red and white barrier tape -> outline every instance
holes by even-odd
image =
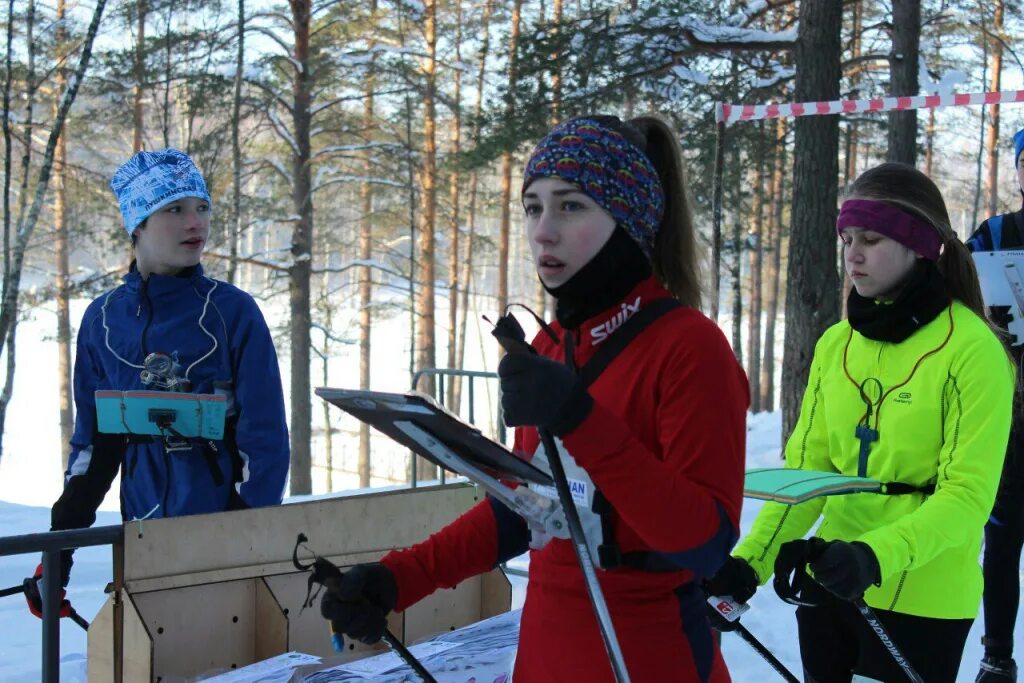
[[[927,95],[854,100],[754,105],[716,103],[716,122],[730,124],[735,122],[789,117],[869,112],[881,112],[901,110],[931,108],[943,106],[962,106],[1024,102],[1024,90],[963,94]]]

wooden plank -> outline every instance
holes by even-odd
[[[137,594],[132,597],[154,640],[154,676],[168,680],[193,677],[206,673],[224,671],[256,662],[256,578],[237,581]]]
[[[510,610],[512,594],[511,585],[508,579],[500,568],[495,569],[481,576],[480,610],[478,619],[483,620]]]
[[[254,579],[255,583],[255,598],[253,628],[254,650],[255,661],[266,659],[289,651],[288,630],[288,618],[266,582],[263,578]]]
[[[295,570],[290,559],[298,532],[308,535],[310,549],[343,567],[376,560],[392,548],[410,546],[437,531],[474,505],[480,495],[473,485],[453,484],[445,486],[361,494],[253,510],[159,520],[125,525],[125,681],[188,678],[241,666],[294,649],[344,662],[387,650],[383,642],[371,647],[348,641],[341,656],[333,651],[328,625],[320,615],[318,602],[302,611],[309,575]],[[391,630],[410,643],[440,632],[455,629],[509,608],[511,591],[508,583],[498,570],[469,580],[453,590],[441,590],[404,613],[389,615]],[[110,681],[108,651],[106,664],[93,665],[93,656],[104,659],[98,647],[90,646],[90,680]],[[98,615],[97,638],[106,629],[106,643],[113,643],[109,616]]]
[[[153,643],[133,601],[127,597],[122,601],[124,616],[124,667],[123,674],[125,683],[150,683],[153,679]],[[91,623],[87,635],[88,679],[89,683],[109,683],[115,679],[114,670],[114,599],[111,594],[106,600]]]
[[[262,575],[260,568],[268,565],[289,566],[297,533],[304,532],[310,539],[310,545],[318,553],[326,557],[360,553],[381,554],[389,548],[410,546],[442,528],[472,506],[480,495],[473,485],[462,483],[439,486],[342,496],[280,506],[213,514],[143,521],[125,525],[125,581],[132,590],[156,585],[152,580],[173,578],[177,585],[208,580],[210,572],[244,568],[247,576]]]

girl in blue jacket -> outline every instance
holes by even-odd
[[[116,171],[111,183],[136,256],[122,284],[91,302],[79,327],[73,384],[76,418],[64,490],[52,509],[51,530],[89,527],[95,520],[96,512],[117,473],[121,472],[121,509],[124,520],[179,516],[281,504],[289,462],[289,445],[278,362],[266,322],[252,297],[234,286],[205,276],[200,261],[210,230],[211,201],[203,178],[189,156],[175,149],[138,152]],[[224,395],[228,406],[223,440],[103,433],[97,427],[96,390],[165,390]],[[167,367],[162,374],[145,361],[152,354],[163,354]],[[62,577],[66,586],[71,560],[67,552]]]

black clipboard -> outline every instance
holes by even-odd
[[[417,392],[393,393],[321,387],[314,391],[318,396],[373,427],[404,446],[442,468],[453,470],[452,464],[441,461],[433,451],[428,438],[417,438],[401,428],[398,423],[413,423],[422,432],[443,444],[451,454],[497,479],[520,484],[532,483],[547,486],[554,485],[551,476],[514,454],[505,446],[484,436],[478,429],[464,422],[441,406],[430,397]],[[455,469],[456,473],[473,478],[469,473]]]

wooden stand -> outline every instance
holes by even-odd
[[[410,546],[442,528],[478,502],[478,489],[468,484],[455,484],[339,497],[267,508],[126,524],[123,564],[124,587],[119,595],[112,594],[94,619],[88,634],[88,681],[116,681],[119,668],[125,681],[169,681],[237,668],[290,650],[333,657],[328,624],[321,618],[317,604],[302,610],[309,574],[296,571],[290,561],[297,534],[307,534],[310,548],[342,567],[376,560],[391,549]],[[510,585],[498,569],[447,590],[439,591],[401,614],[391,614],[390,627],[406,644],[507,611],[511,601]],[[387,646],[346,642],[346,661],[376,653]],[[116,624],[119,601],[122,625]]]

